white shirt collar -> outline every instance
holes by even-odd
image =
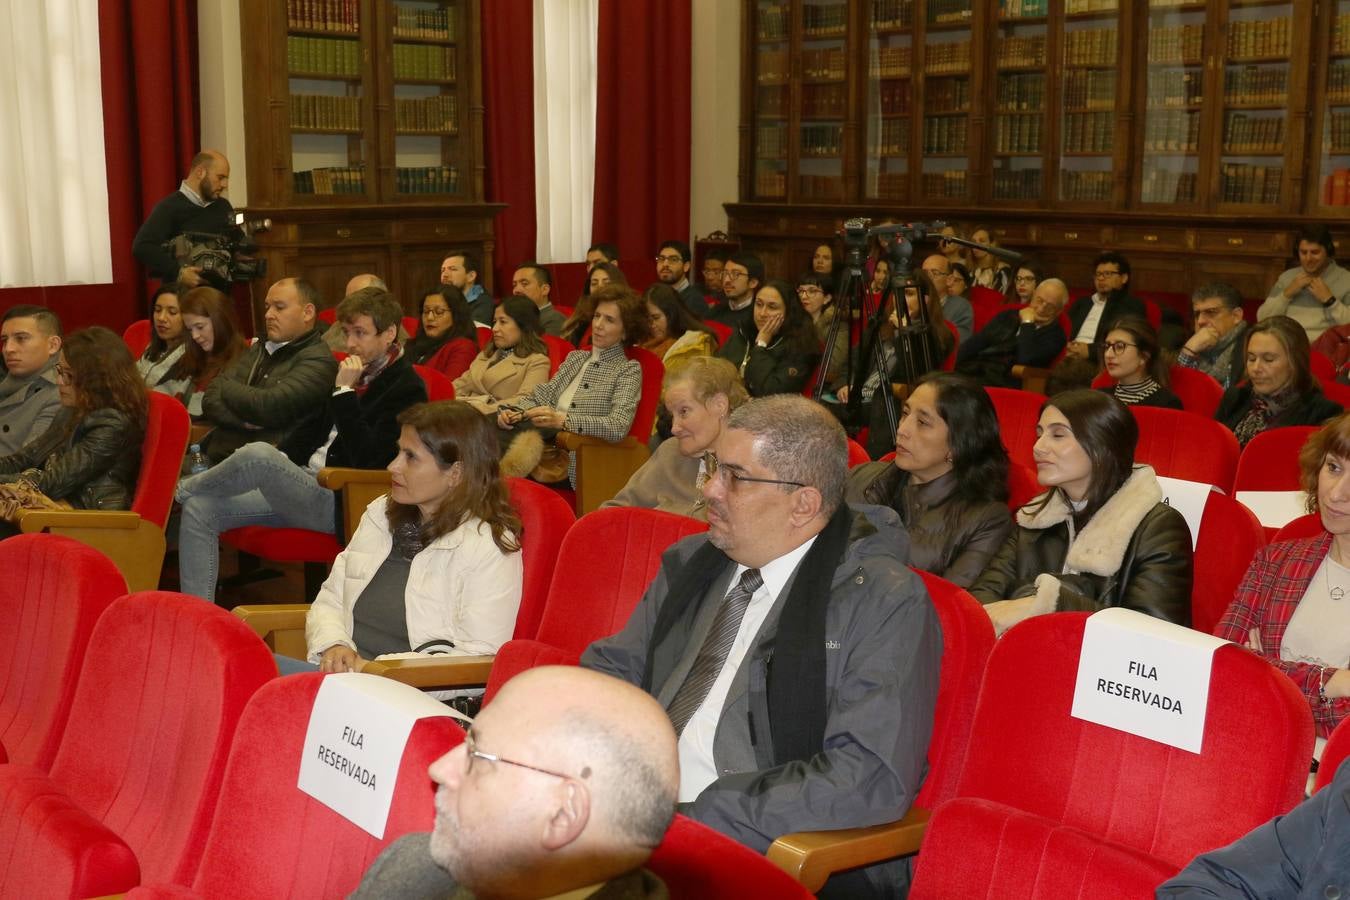
[[[188,186],[186,179],[180,183],[180,192],[190,200],[196,206],[205,208],[211,204],[202,198],[198,193]]]

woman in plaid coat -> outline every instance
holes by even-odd
[[[1253,649],[1289,676],[1308,700],[1319,736],[1323,738],[1350,712],[1350,522],[1350,414],[1343,414],[1313,435],[1304,446],[1299,459],[1310,512],[1318,512],[1325,532],[1312,538],[1275,543],[1261,550],[1250,566],[1230,606],[1216,628],[1215,635]]]

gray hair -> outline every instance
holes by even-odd
[[[1047,285],[1057,290],[1066,305],[1069,299],[1070,293],[1068,288],[1064,281],[1058,278],[1051,277],[1040,281],[1037,285],[1037,289]]]
[[[822,515],[827,519],[843,501],[845,480],[847,475],[847,437],[840,423],[821,405],[800,395],[780,394],[751,400],[734,411],[728,419],[727,427],[747,432],[754,437],[760,462],[780,478],[816,488],[822,496]]]

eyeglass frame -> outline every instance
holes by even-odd
[[[472,726],[466,729],[463,743],[466,749],[466,764],[464,772],[465,776],[471,773],[474,759],[481,759],[490,762],[511,765],[566,780],[576,780],[577,776],[570,775],[505,758],[498,755],[485,752],[477,749]],[[579,777],[583,779],[588,778],[590,774],[590,768],[586,766]]]
[[[804,483],[789,480],[760,478],[741,474],[720,463],[715,453],[709,452],[704,455],[705,470],[709,482],[719,478],[719,472],[725,472],[729,483],[729,489],[735,489],[736,485],[743,483],[789,485],[799,489],[809,487]]]
[[[654,257],[654,261],[658,264],[665,262],[675,265],[683,265],[688,261],[678,254],[667,254]]]
[[[1097,343],[1098,350],[1104,355],[1109,351],[1118,354],[1122,353],[1124,349],[1128,347],[1138,349],[1139,344],[1122,341],[1109,342],[1104,340]]]
[[[1119,277],[1125,274],[1122,271],[1118,269],[1117,270],[1105,271],[1094,271],[1094,279],[1113,277]]]

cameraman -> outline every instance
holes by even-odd
[[[152,276],[164,283],[176,281],[181,285],[194,287],[203,283],[203,275],[199,267],[181,266],[164,244],[183,233],[224,234],[233,223],[234,213],[232,206],[223,194],[228,185],[230,170],[229,161],[218,151],[204,150],[191,160],[189,172],[176,192],[158,202],[137,233],[133,243],[133,253],[147,268]]]

